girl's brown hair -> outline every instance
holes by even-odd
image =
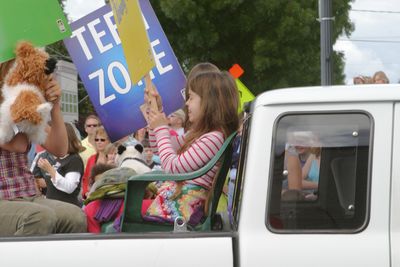
[[[181,153],[187,149],[194,141],[204,134],[212,131],[219,130],[223,132],[225,138],[238,129],[239,123],[238,109],[239,103],[238,91],[235,82],[229,73],[225,72],[203,72],[198,74],[191,79],[188,84],[190,90],[200,96],[201,100],[201,104],[200,111],[202,115],[198,122],[194,123],[191,127],[185,139],[185,143],[178,152]]]
[[[68,153],[70,154],[79,153],[85,150],[85,146],[84,148],[81,144],[81,142],[78,138],[73,127],[70,123],[65,123],[65,127],[66,127],[69,144],[68,145]]]
[[[201,73],[208,72],[220,72],[220,69],[215,65],[209,62],[203,62],[196,64],[190,71],[187,76],[187,80],[185,88],[185,103],[188,99],[189,91],[189,83],[193,78],[194,77]],[[185,120],[183,124],[183,126],[185,130],[185,132],[189,130],[190,128],[190,123],[187,114],[187,109],[186,104],[182,109],[184,110],[186,117],[185,115]]]

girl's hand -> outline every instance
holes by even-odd
[[[37,185],[39,190],[42,191],[40,190],[47,187],[47,185],[44,178],[35,178],[36,185]]]
[[[167,126],[168,124],[168,120],[165,114],[154,110],[150,109],[148,113],[148,121],[149,127],[150,129],[154,129],[160,126]]]
[[[53,77],[52,74],[49,78],[48,82],[46,86],[46,90],[45,94],[46,100],[53,103],[54,104],[59,103],[61,96],[61,89],[58,83]]]
[[[51,173],[51,171],[54,170],[52,166],[47,159],[43,158],[39,158],[39,159],[37,163],[39,167],[40,168],[49,173],[50,175]]]
[[[157,105],[157,108],[159,112],[163,112],[162,100],[161,97],[158,92],[157,89],[151,81],[151,79],[149,75],[147,74],[145,77],[145,82],[146,88],[145,86],[144,102],[151,105],[148,106],[150,107],[155,106],[153,102],[153,104],[150,102],[155,100],[155,101]]]

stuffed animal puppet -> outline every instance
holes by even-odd
[[[13,137],[15,133],[15,125],[21,133],[22,132],[26,134],[31,142],[42,144],[45,142],[47,135],[45,129],[51,117],[50,113],[53,105],[45,99],[45,91],[49,76],[54,70],[57,62],[49,57],[47,53],[35,47],[28,42],[19,42],[15,50],[16,56],[13,65],[5,76],[5,80],[1,92],[3,101],[0,104],[0,145],[9,142]]]
[[[118,146],[118,151],[116,156],[116,160],[118,167],[127,167],[132,169],[136,171],[137,174],[140,174],[151,171],[151,170],[144,161],[143,154],[142,155],[143,150],[143,146],[141,144],[137,144],[134,146],[126,146],[122,145]]]

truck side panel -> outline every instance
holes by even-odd
[[[392,167],[392,176],[391,199],[391,210],[390,233],[391,255],[391,263],[393,267],[400,267],[400,202],[400,141],[400,104],[396,102],[395,107],[394,117],[393,146],[393,155],[392,162],[394,163]]]
[[[203,237],[193,238],[193,236],[178,235],[174,237],[160,234],[158,238],[155,234],[139,236],[135,235],[105,236],[93,238],[77,235],[78,239],[74,239],[74,236],[66,235],[64,240],[61,235],[55,240],[19,241],[15,239],[10,242],[0,240],[0,249],[2,257],[0,261],[2,266],[56,266],[60,267],[83,266],[154,266],[173,266],[177,267],[196,266],[200,267],[209,266],[233,266],[232,237]]]
[[[389,243],[389,198],[391,167],[391,160],[393,103],[387,102],[376,103],[308,104],[278,105],[266,106],[258,105],[253,114],[247,156],[244,187],[239,227],[240,266],[255,266],[259,265],[280,266],[390,266]],[[360,230],[348,231],[314,231],[289,230],[273,231],[267,227],[266,218],[268,201],[271,188],[271,153],[273,142],[277,140],[273,135],[274,124],[282,114],[299,113],[309,114],[318,113],[345,113],[351,111],[364,112],[371,115],[373,125],[371,135],[373,139],[371,145],[372,156],[370,172],[370,191],[367,191],[367,214],[364,227]]]

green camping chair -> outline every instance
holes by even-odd
[[[174,227],[173,224],[149,222],[142,219],[141,211],[142,203],[146,188],[149,183],[155,181],[183,181],[195,179],[207,173],[217,162],[221,163],[219,170],[216,175],[212,195],[209,202],[209,207],[207,216],[203,222],[195,227],[193,230],[198,231],[208,231],[212,228],[214,221],[219,198],[221,194],[225,180],[231,164],[233,140],[237,133],[235,132],[228,137],[218,152],[205,166],[191,173],[179,174],[170,174],[159,171],[155,171],[139,175],[132,176],[128,180],[127,187],[125,193],[124,211],[121,222],[121,232],[142,232],[151,231],[155,232],[164,231],[173,231]]]

